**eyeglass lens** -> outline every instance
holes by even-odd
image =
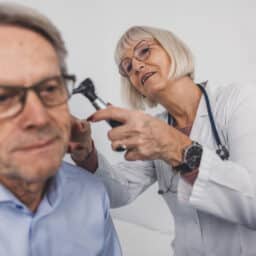
[[[134,48],[133,57],[138,60],[140,61],[144,61],[149,57],[150,53],[150,46],[148,42],[144,41],[141,42]],[[132,62],[132,58],[128,57],[127,57],[123,59],[120,64],[121,72],[122,74],[127,75],[129,76],[131,73],[133,69]]]
[[[33,86],[29,87],[20,87],[4,86],[0,86],[0,118],[4,118],[13,116],[21,112],[24,106],[26,99],[27,94],[29,90],[33,90],[38,96],[42,102],[44,106],[49,107],[53,107],[62,104],[67,101],[71,94],[75,80],[73,76],[66,76],[64,77],[58,76],[49,78]]]

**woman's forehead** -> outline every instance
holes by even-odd
[[[134,48],[142,41],[151,41],[153,37],[147,36],[143,35],[145,36],[139,36],[131,38],[127,37],[122,40],[119,45],[119,50],[120,56],[123,56],[129,53],[129,52],[133,52]]]

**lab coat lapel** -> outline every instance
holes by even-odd
[[[203,94],[202,94],[198,108],[195,119],[193,123],[192,129],[190,135],[190,139],[198,142],[203,145],[207,146],[211,148],[215,148],[215,142],[212,131],[208,113],[205,98]],[[214,94],[212,93],[211,86],[209,82],[208,81],[205,88],[210,102],[210,103],[213,114],[214,116],[215,102],[216,100]]]

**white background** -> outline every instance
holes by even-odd
[[[256,64],[256,1],[250,0],[170,0],[166,1],[162,0],[153,1],[147,0],[110,0],[106,1],[94,0],[74,0],[70,1],[46,0],[19,0],[18,2],[34,7],[47,15],[60,29],[66,41],[69,52],[68,64],[71,72],[76,74],[79,81],[89,76],[93,79],[96,85],[98,94],[107,101],[120,106],[126,106],[120,96],[120,89],[118,73],[114,63],[113,56],[115,45],[121,34],[131,25],[146,25],[159,27],[171,30],[187,43],[191,48],[196,60],[196,80],[213,80],[224,85],[233,81],[247,81],[254,80]],[[170,213],[163,201],[157,194],[157,188],[154,186],[130,206],[112,212],[124,250],[124,255],[167,255],[168,250],[173,232],[173,227]],[[112,152],[106,137],[108,126],[103,123],[93,125],[93,135],[97,148],[107,156],[109,160],[115,162],[123,156]],[[86,99],[76,95],[71,101],[71,107],[72,113],[82,118],[86,117],[94,111]]]

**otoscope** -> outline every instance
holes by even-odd
[[[108,106],[100,97],[99,98],[95,92],[95,87],[91,79],[90,78],[86,78],[85,80],[81,82],[79,86],[77,88],[73,89],[72,94],[77,94],[79,93],[88,98],[89,100],[95,108],[97,110],[99,110],[107,108]],[[114,120],[106,120],[108,124],[112,127],[116,127],[122,125],[122,123]],[[125,148],[121,146],[120,146],[115,150],[119,152],[126,150],[125,149]]]

